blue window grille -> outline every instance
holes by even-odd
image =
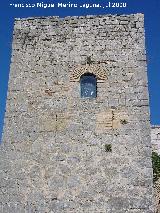
[[[82,98],[86,97],[91,98],[96,98],[97,94],[97,80],[95,75],[90,73],[86,73],[82,75],[80,79],[81,95]]]

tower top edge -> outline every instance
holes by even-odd
[[[151,125],[151,129],[160,129],[160,125]]]
[[[26,21],[41,20],[62,20],[79,19],[88,19],[101,18],[110,17],[108,18],[124,17],[129,17],[127,18],[133,17],[140,18],[144,18],[144,14],[142,13],[133,13],[131,14],[111,14],[95,15],[91,15],[77,16],[79,15],[75,16],[67,16],[63,17],[57,16],[41,16],[37,17],[39,16],[32,17],[16,18],[13,20],[16,22]]]

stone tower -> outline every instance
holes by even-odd
[[[12,53],[12,58],[7,102],[3,138],[0,152],[1,170],[1,178],[0,182],[1,188],[1,212],[24,213],[28,212],[51,213],[83,213],[153,213],[152,196],[152,173],[149,111],[144,32],[144,18],[142,14],[135,14],[131,15],[110,15],[60,18],[56,17],[48,17],[19,19],[15,19]]]

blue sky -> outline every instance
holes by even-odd
[[[29,1],[21,0],[4,0],[6,1],[0,4],[0,139],[1,137],[5,107],[8,81],[9,73],[10,60],[11,56],[11,46],[14,17],[47,16],[58,16],[62,17],[69,16],[103,14],[122,14],[141,13],[145,13],[145,22],[146,44],[148,67],[149,92],[150,96],[150,104],[151,120],[151,124],[156,125],[160,124],[160,1],[158,0],[110,0],[111,3],[115,2],[122,3],[127,3],[127,8],[79,8],[58,8],[56,3],[68,3],[95,4],[100,4],[105,7],[109,2],[109,0],[83,0],[79,1],[75,0],[65,1],[59,0],[47,0],[41,1],[37,0],[27,0]],[[24,3],[43,3],[41,2],[55,4],[55,8],[15,8],[9,4]]]

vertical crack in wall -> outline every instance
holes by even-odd
[[[112,111],[112,130],[114,128],[114,124],[113,123],[115,118],[113,109]]]
[[[58,128],[57,123],[58,119],[58,115],[56,113],[56,117],[55,122],[56,122],[55,129],[55,144],[57,141],[57,132]]]

